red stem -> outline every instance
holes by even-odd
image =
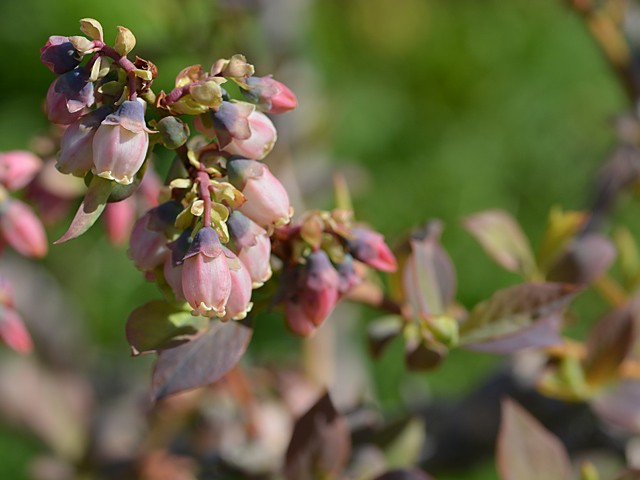
[[[134,71],[137,67],[126,56],[119,53],[112,47],[96,39],[93,44],[100,48],[99,54],[105,55],[113,59],[128,75],[129,87],[129,100],[134,100],[137,98],[136,83],[136,77]]]

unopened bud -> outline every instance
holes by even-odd
[[[27,151],[16,150],[0,153],[0,184],[11,191],[19,190],[29,184],[40,170],[43,164],[41,159],[32,153]]]
[[[62,75],[53,82],[49,88],[46,100],[46,109],[48,118],[51,122],[59,124],[67,125],[72,123],[82,116],[85,108],[94,104],[93,83],[87,82],[88,75],[83,68],[79,67]]]
[[[380,233],[365,229],[353,229],[351,232],[354,238],[349,241],[349,248],[354,258],[378,270],[385,272],[394,272],[397,268],[397,263],[395,258],[389,247],[385,244],[384,237]]]
[[[250,135],[246,138],[232,137],[229,143],[223,147],[223,150],[231,154],[255,160],[260,160],[270,153],[274,146],[277,139],[277,132],[274,125],[268,117],[262,113],[254,110],[247,118],[250,131]]]
[[[246,80],[247,85],[253,88],[249,90],[241,90],[246,97],[260,105],[265,112],[273,114],[280,114],[295,109],[298,103],[297,98],[290,89],[280,82],[269,76],[263,77],[251,77]]]
[[[33,258],[41,258],[47,254],[48,246],[45,230],[41,222],[28,205],[18,200],[12,199],[7,199],[0,206],[0,233],[2,238],[13,248],[22,255]]]
[[[189,136],[189,128],[183,121],[176,117],[172,116],[167,116],[158,121],[157,126],[158,131],[162,139],[162,143],[167,149],[174,150],[185,144]]]
[[[105,229],[110,243],[113,245],[118,246],[125,244],[130,237],[134,223],[136,219],[136,201],[131,197],[119,202],[109,203],[106,206],[102,216],[104,220]]]
[[[11,308],[0,306],[0,339],[8,346],[18,353],[26,354],[32,352],[33,346],[31,337],[18,313]]]
[[[129,256],[133,261],[135,266],[140,270],[146,272],[151,271],[162,264],[169,254],[169,250],[167,246],[167,240],[165,236],[162,232],[152,229],[149,224],[152,217],[153,211],[149,211],[138,220],[133,228],[130,241]]]
[[[63,74],[77,67],[80,63],[81,57],[72,44],[67,36],[50,36],[45,45],[40,49],[41,61],[45,65],[53,72],[57,74]]]

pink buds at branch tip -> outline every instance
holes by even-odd
[[[93,141],[93,173],[101,177],[116,181],[121,184],[131,184],[136,174],[143,164],[146,157],[149,144],[149,130],[145,123],[144,105],[136,100],[123,102],[116,112],[106,117],[96,132]]]
[[[5,152],[0,154],[0,184],[11,191],[19,190],[29,184],[40,170],[43,164],[40,158],[30,152],[26,151],[17,150]]]
[[[379,233],[365,229],[352,229],[351,232],[355,238],[349,242],[350,250],[354,258],[378,270],[385,272],[394,272],[397,268],[397,263],[393,254],[384,241],[384,237]]]
[[[7,199],[0,206],[0,237],[2,238],[19,253],[25,256],[33,258],[41,258],[46,255],[48,248],[48,244],[46,234],[43,226],[41,222],[28,205],[18,200],[12,199]]]
[[[247,78],[246,83],[253,89],[242,92],[249,98],[257,102],[266,113],[275,114],[285,113],[296,108],[298,103],[296,96],[287,86],[269,76],[259,77],[254,77]]]
[[[184,259],[182,273],[182,286],[185,298],[193,310],[194,315],[225,317],[225,306],[230,295],[232,283],[227,258],[216,232],[212,227],[203,227],[196,235],[191,246]]]

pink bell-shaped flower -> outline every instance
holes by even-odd
[[[33,349],[33,345],[31,337],[20,316],[14,309],[0,305],[0,339],[8,346],[16,352],[24,354],[30,353]]]
[[[229,297],[226,304],[224,320],[239,320],[245,318],[247,314],[252,308],[251,298],[252,290],[252,280],[248,271],[243,262],[239,261],[235,255],[223,246],[229,262],[228,261],[231,281],[231,288]]]
[[[58,124],[67,125],[73,123],[85,113],[85,108],[93,105],[94,101],[93,83],[87,82],[88,75],[83,68],[79,67],[58,77],[50,86],[47,94],[46,103],[46,110],[48,118],[51,122]]]
[[[0,184],[11,191],[19,190],[31,182],[43,166],[42,160],[31,152],[19,150],[0,153]]]
[[[271,277],[272,273],[270,262],[271,252],[271,244],[269,236],[265,230],[240,212],[236,210],[234,210],[227,221],[227,225],[234,250],[239,258],[245,266],[252,280],[253,288],[257,288],[261,286]]]
[[[116,112],[107,116],[102,122],[95,134],[92,145],[93,151],[93,165],[92,172],[98,176],[112,180],[125,185],[132,183],[136,174],[140,169],[146,157],[149,144],[149,133],[153,131],[146,127],[143,104],[136,100],[123,102]]]
[[[25,256],[33,258],[41,258],[46,255],[48,248],[47,237],[42,223],[29,206],[18,200],[9,198],[0,204],[0,237],[4,240],[19,253]]]
[[[159,230],[153,229],[154,210],[151,210],[141,217],[135,224],[132,231],[130,240],[129,255],[137,269],[145,272],[149,272],[161,265],[170,254],[169,248],[167,246],[167,239],[163,232]]]
[[[204,227],[197,232],[183,262],[182,273],[182,287],[185,298],[193,309],[192,314],[197,315],[224,317],[226,304],[230,296],[232,285],[227,256],[214,229],[210,227]]]
[[[254,110],[247,118],[250,131],[250,135],[246,138],[232,137],[230,142],[222,148],[230,154],[256,160],[260,160],[267,156],[273,148],[277,139],[277,132],[274,125],[268,117],[262,113]]]

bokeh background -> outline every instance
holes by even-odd
[[[458,269],[459,299],[467,307],[517,279],[492,264],[460,225],[460,218],[483,209],[500,207],[516,215],[535,246],[552,205],[578,210],[588,203],[589,186],[613,138],[612,119],[624,105],[624,95],[578,18],[559,0],[399,0],[108,0],[24,0],[0,2],[0,150],[29,148],[32,135],[46,133],[48,126],[41,105],[53,75],[39,63],[39,49],[50,34],[78,34],[78,18],[93,17],[103,23],[107,38],[114,37],[117,24],[129,27],[138,39],[137,54],[156,63],[160,73],[154,89],[170,90],[178,70],[193,63],[211,64],[215,59],[242,51],[260,74],[273,73],[297,93],[301,108],[277,119],[282,138],[274,156],[299,206],[331,208],[331,173],[343,171],[351,185],[357,217],[384,233],[391,243],[398,241],[412,228],[435,216],[446,223],[443,241]],[[147,358],[130,358],[123,328],[129,311],[157,294],[128,261],[125,250],[109,247],[98,226],[86,236],[52,249],[44,263],[52,281],[65,288],[68,314],[46,324],[49,336],[71,336],[99,391],[125,389],[136,382],[144,389],[151,361]],[[429,374],[405,373],[400,345],[375,362],[367,359],[363,330],[375,312],[350,309],[336,314],[348,327],[337,327],[337,333],[361,365],[372,395],[386,414],[402,411],[410,398],[457,398],[473,389],[504,361],[495,356],[454,351],[441,369]],[[297,362],[302,342],[288,333],[276,315],[258,321],[249,354],[252,362]],[[30,459],[47,447],[6,419],[0,426],[0,478],[22,479]],[[439,478],[496,479],[491,458],[472,469]],[[31,303],[38,305],[44,292],[30,291]],[[63,224],[51,236],[51,241],[65,229]],[[48,308],[41,308],[37,315],[48,316]],[[168,158],[157,158],[159,170]]]

